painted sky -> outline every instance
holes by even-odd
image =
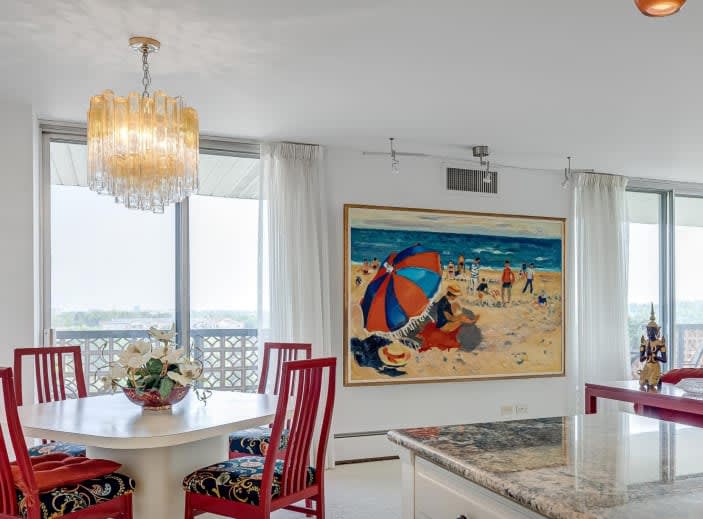
[[[538,220],[528,218],[465,214],[441,213],[363,208],[349,208],[349,222],[351,227],[375,229],[444,232],[463,234],[473,234],[493,236],[511,236],[558,239],[562,237],[562,222],[542,219]]]

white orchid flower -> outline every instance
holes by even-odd
[[[113,379],[109,376],[104,376],[100,378],[101,385],[104,390],[108,390],[112,389],[113,385]]]
[[[196,380],[200,378],[202,374],[202,369],[199,363],[187,361],[178,365],[180,373],[184,376],[188,377],[192,380]]]
[[[126,354],[137,353],[143,355],[151,351],[151,343],[144,340],[140,340],[129,344],[124,351]]]
[[[127,377],[127,370],[125,367],[118,365],[111,365],[109,373],[109,377],[113,380],[118,380]]]
[[[154,348],[153,348],[150,355],[150,358],[161,359],[165,356],[166,352],[166,348],[162,346],[158,346]]]
[[[174,371],[169,371],[167,374],[168,377],[173,380],[177,383],[183,386],[187,386],[192,383],[192,379],[188,377]]]
[[[169,364],[173,364],[178,363],[178,361],[182,359],[184,355],[183,349],[174,349],[168,351],[163,360]]]
[[[138,353],[133,353],[128,356],[126,364],[126,367],[136,369],[140,367],[144,364],[144,356]]]
[[[162,331],[153,326],[149,328],[148,332],[151,337],[158,341],[162,341],[173,342],[175,338],[176,334],[175,328],[175,324],[173,324],[170,330]]]
[[[136,351],[136,347],[131,350],[129,348],[124,350],[118,354],[118,361],[121,366],[127,367],[130,359],[134,356],[140,354]]]

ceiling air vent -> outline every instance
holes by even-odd
[[[498,177],[497,172],[491,171],[446,167],[446,181],[448,190],[469,192],[487,194],[497,194],[498,190]]]

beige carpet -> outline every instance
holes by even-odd
[[[400,477],[400,461],[384,461],[337,466],[334,470],[327,471],[326,519],[400,519],[400,492],[401,488]],[[301,514],[285,511],[279,511],[271,515],[272,519],[296,519],[305,517]]]

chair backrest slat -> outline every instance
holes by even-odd
[[[270,489],[276,460],[279,456],[279,443],[284,426],[287,421],[289,402],[294,399],[295,408],[290,423],[290,429],[281,482],[281,497],[297,493],[308,486],[308,468],[312,446],[317,437],[316,468],[316,483],[324,466],[328,438],[330,430],[336,383],[336,358],[321,358],[309,360],[298,360],[285,362],[282,367],[281,389],[265,462],[262,484],[262,488]],[[271,498],[270,491],[262,497],[270,503]],[[291,390],[295,383],[295,392],[291,397]]]
[[[8,368],[0,368],[0,385],[2,389],[2,396],[4,405],[5,421],[7,425],[7,432],[10,438],[21,477],[25,486],[28,490],[27,495],[28,502],[38,503],[38,494],[36,482],[24,438],[17,411],[17,404],[13,382],[12,369]],[[9,451],[4,438],[5,434],[0,434],[0,514],[6,514],[12,516],[18,516],[16,491],[10,467],[10,460]],[[33,507],[27,519],[39,518],[37,507]]]
[[[65,372],[67,359],[72,357],[73,365],[73,372],[71,376],[75,377],[77,398],[87,397],[87,389],[84,377],[80,346],[48,346],[46,347],[19,348],[14,351],[14,370],[15,376],[14,380],[17,403],[22,406],[24,400],[22,390],[22,367],[23,359],[29,357],[33,359],[34,369],[35,385],[38,403],[43,403],[67,399],[66,387],[67,377]]]
[[[49,356],[50,370],[53,393],[55,399],[57,400],[61,399],[57,384],[58,380],[57,368],[56,364],[59,363],[60,367],[59,371],[63,374],[62,363],[63,365],[61,355],[57,355],[53,351]]]
[[[259,380],[258,393],[265,394],[270,383],[269,376],[272,367],[272,361],[275,360],[275,377],[273,380],[273,395],[279,395],[283,364],[288,361],[297,360],[310,359],[312,355],[312,344],[306,343],[266,342],[264,345],[264,351],[262,363],[261,375]],[[271,359],[273,354],[275,354],[275,359]]]

